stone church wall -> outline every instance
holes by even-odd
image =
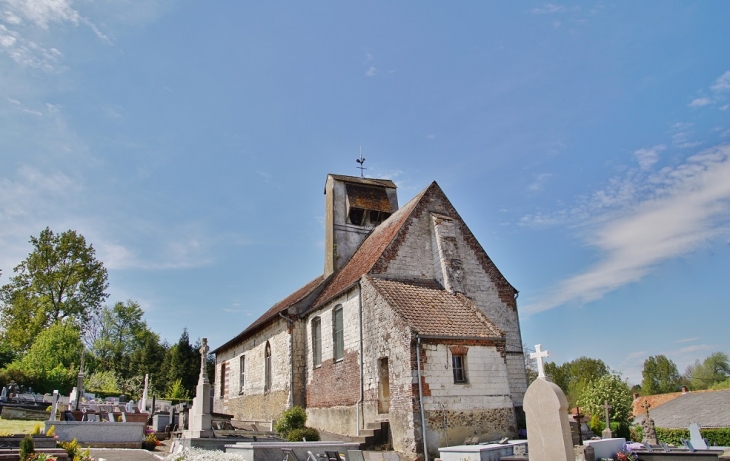
[[[216,370],[214,411],[234,415],[234,419],[267,421],[276,419],[287,407],[289,396],[289,375],[290,369],[289,346],[290,337],[287,331],[287,324],[284,319],[280,319],[231,349],[219,351],[216,360]],[[265,391],[265,373],[264,356],[267,340],[271,348],[271,390]],[[225,392],[221,396],[221,365],[225,361],[228,377]],[[240,358],[245,355],[244,378],[243,389],[241,389]]]
[[[364,350],[363,355],[364,395],[363,407],[364,422],[372,422],[386,417],[390,423],[394,450],[415,455],[418,450],[416,437],[420,438],[420,419],[416,419],[417,411],[417,376],[415,371],[415,358],[411,356],[413,337],[410,328],[401,316],[394,311],[377,291],[364,279],[362,283],[363,295],[363,335]],[[378,405],[381,396],[381,376],[384,357],[388,361],[389,413],[382,413],[383,408]]]
[[[356,404],[359,399],[359,305],[358,290],[354,289],[344,295],[335,299],[323,307],[309,314],[306,318],[306,343],[302,348],[306,350],[307,383],[306,387],[307,425],[326,431],[346,435],[355,435],[357,430]],[[334,361],[333,326],[333,310],[340,305],[343,309],[343,318],[344,358],[338,361]],[[312,329],[312,320],[318,316],[321,321],[321,364],[315,368],[313,358]]]
[[[467,437],[480,436],[482,441],[498,439],[504,436],[516,436],[515,418],[509,385],[507,370],[502,359],[503,348],[492,345],[486,345],[480,341],[451,341],[446,344],[430,340],[422,345],[422,364],[424,403],[429,451],[436,453],[438,447],[464,443]],[[451,347],[459,347],[466,356],[465,366],[467,383],[454,383]]]

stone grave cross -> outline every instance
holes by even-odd
[[[610,404],[609,406],[607,399],[602,407],[605,412],[605,423],[606,427],[603,432],[602,435],[603,438],[612,438],[613,434],[610,428],[610,417],[609,410],[613,408]]]
[[[576,413],[574,417],[578,425],[578,431],[579,445],[583,445],[582,432],[582,427],[581,425],[582,419],[585,415],[580,412],[580,408],[576,406]]]
[[[530,358],[535,359],[537,363],[538,373],[538,378],[545,378],[544,366],[543,359],[544,358],[548,357],[549,353],[548,351],[541,351],[541,344],[535,345],[536,352],[530,354]]]
[[[202,344],[199,350],[201,357],[200,381],[208,383],[209,379],[207,371],[207,360],[209,348],[207,344],[207,338],[202,338]]]
[[[643,404],[641,406],[645,411],[647,420],[649,417],[649,408],[651,408],[651,404],[645,399]]]

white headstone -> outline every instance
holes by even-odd
[[[69,406],[74,405],[76,401],[77,395],[78,392],[76,387],[73,387],[73,388],[69,396]]]
[[[529,386],[525,394],[523,405],[525,413],[527,426],[528,448],[530,461],[571,461],[575,459],[568,415],[568,402],[561,388],[550,381],[545,377],[541,359],[548,356],[548,351],[541,351],[541,345],[536,345],[536,354],[531,354],[531,357],[537,359],[540,376]]]
[[[690,441],[692,445],[695,449],[704,450],[709,449],[703,438],[700,431],[700,427],[695,421],[689,425]]]
[[[133,413],[135,408],[135,404],[134,400],[130,400],[130,401],[126,403],[125,408],[126,412],[129,413]]]
[[[56,421],[56,417],[57,407],[59,395],[58,390],[54,390],[53,393],[52,401],[51,412],[49,420],[52,421]]]
[[[139,408],[140,412],[146,412],[146,407],[148,395],[148,387],[149,375],[145,374],[144,388],[143,393],[142,400],[140,401]]]

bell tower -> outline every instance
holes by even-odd
[[[324,192],[326,200],[325,233],[325,264],[324,273],[325,277],[340,269],[348,261],[374,228],[385,220],[398,209],[396,186],[391,180],[366,178],[329,174],[326,181]]]

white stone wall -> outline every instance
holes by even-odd
[[[445,407],[452,411],[471,411],[476,408],[485,409],[501,408],[507,406],[512,406],[507,370],[500,354],[496,347],[490,346],[469,346],[466,358],[466,367],[467,383],[455,384],[452,366],[452,357],[449,346],[445,344],[425,344],[423,348],[426,356],[421,368],[424,378],[430,389],[430,396],[424,398],[424,409],[429,410],[439,410]]]
[[[285,319],[278,319],[272,324],[233,348],[218,352],[216,359],[216,370],[214,411],[223,413],[234,414],[235,419],[254,420],[267,420],[272,419],[286,408],[289,393],[290,375],[289,333]],[[265,367],[264,356],[267,340],[271,348],[271,389],[265,392]],[[225,395],[221,397],[220,386],[221,364],[226,361],[226,369],[230,374]],[[251,398],[271,394],[270,398],[261,401],[277,402],[270,408],[264,408],[265,403],[255,404]],[[240,383],[240,355],[245,355],[245,380],[242,391]],[[251,400],[250,404],[244,410],[244,400]]]

